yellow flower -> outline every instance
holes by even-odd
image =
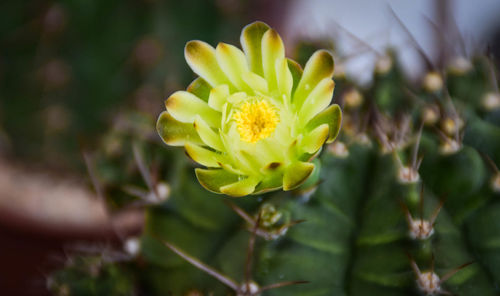
[[[177,91],[165,101],[166,109],[160,116],[157,123],[157,130],[166,144],[176,146],[184,146],[188,154],[193,160],[207,168],[196,168],[196,175],[200,183],[208,190],[233,196],[244,196],[278,189],[291,190],[303,183],[313,173],[314,165],[310,161],[317,155],[325,142],[332,142],[338,134],[341,120],[341,112],[338,105],[330,105],[334,87],[333,77],[334,65],[333,58],[327,51],[321,50],[314,53],[303,70],[297,63],[285,57],[284,45],[279,35],[262,22],[256,22],[244,27],[241,36],[242,51],[233,45],[219,43],[215,49],[203,41],[189,41],[185,48],[185,57],[192,70],[201,77],[193,81],[186,91]]]

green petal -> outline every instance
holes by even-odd
[[[264,166],[260,171],[265,177],[258,185],[255,189],[255,192],[252,194],[260,194],[272,191],[279,189],[283,186],[283,178],[284,164],[280,162],[272,162]]]
[[[193,71],[214,87],[221,84],[228,84],[229,80],[219,66],[216,56],[215,49],[208,44],[202,41],[194,40],[195,41],[190,41],[186,44],[184,52],[186,61]]]
[[[301,146],[302,150],[307,153],[312,154],[318,151],[328,138],[329,134],[329,125],[325,123],[320,125],[310,132],[306,134],[302,140]]]
[[[283,180],[283,189],[286,191],[291,190],[299,186],[306,181],[313,171],[314,167],[314,164],[306,162],[295,162],[287,167],[284,173]]]
[[[249,88],[243,80],[242,78],[243,74],[249,71],[246,58],[243,52],[235,46],[220,42],[216,48],[216,57],[220,67],[232,83],[240,90],[249,90]]]
[[[242,101],[246,100],[247,96],[247,93],[243,92],[236,92],[238,93],[234,93],[227,98],[227,101],[234,105],[237,104],[241,103]]]
[[[297,110],[301,107],[308,95],[315,87],[319,82],[325,78],[330,78],[333,76],[334,68],[334,64],[333,57],[326,50],[320,50],[315,52],[307,62],[301,79],[294,94],[292,103],[296,106]]]
[[[296,158],[300,153],[298,145],[299,141],[302,141],[303,135],[301,134],[299,134],[295,140],[291,143],[287,149],[287,150],[286,154],[289,159],[296,159]]]
[[[216,152],[207,149],[195,144],[189,143],[185,144],[186,153],[196,162],[207,167],[217,168],[220,167],[220,163],[227,161],[224,156]]]
[[[257,21],[248,25],[243,29],[240,37],[240,41],[244,51],[247,57],[248,63],[251,71],[261,76],[264,75],[262,59],[262,49],[261,44],[264,33],[269,30],[269,26],[262,22]]]
[[[299,112],[300,120],[303,126],[317,114],[326,108],[331,102],[335,85],[332,79],[326,78],[317,84],[317,86],[310,93],[306,99],[305,102]]]
[[[231,173],[238,175],[247,175],[244,172],[232,166],[231,164],[227,163],[220,163],[220,167],[225,170]]]
[[[194,128],[197,132],[202,141],[208,146],[213,148],[219,151],[225,151],[225,149],[223,145],[220,137],[218,133],[217,133],[199,116],[197,116],[193,124]]]
[[[192,124],[188,123],[183,123],[178,121],[171,116],[167,111],[163,111],[160,115],[158,119],[156,127],[159,134],[162,139],[167,145],[176,146],[184,146],[188,142],[196,143],[201,145],[202,142]]]
[[[269,90],[267,81],[262,77],[252,72],[248,72],[243,75],[243,79],[248,86],[254,90],[254,92],[258,92],[262,93],[267,94]]]
[[[260,181],[260,179],[256,177],[249,177],[247,178],[231,184],[220,187],[220,191],[225,194],[234,197],[240,197],[248,195],[254,192],[255,188]]]
[[[291,98],[291,92],[293,85],[293,77],[288,67],[288,63],[286,59],[282,59],[278,61],[277,61],[275,66],[276,68],[276,74],[279,92],[283,95],[284,94],[287,98]]]
[[[240,143],[239,134],[236,130],[236,126],[232,124],[227,133],[222,133],[221,136],[222,141],[225,147],[228,147],[228,150],[231,149],[230,157],[231,157],[233,161],[232,163],[238,166],[237,169],[243,171],[247,174],[251,173],[254,174],[258,174],[258,171],[256,169],[257,166],[254,161],[252,157],[248,157],[249,155],[240,149],[238,143]]]
[[[187,91],[191,93],[205,101],[208,101],[210,91],[211,91],[212,87],[203,79],[199,77],[199,78],[196,79],[188,86]]]
[[[309,122],[305,128],[310,131],[314,129],[318,126],[325,123],[329,125],[329,136],[327,140],[327,144],[333,142],[337,136],[340,130],[342,117],[342,113],[340,108],[337,104],[333,104],[318,114],[313,118]]]
[[[221,122],[221,113],[209,107],[207,103],[194,95],[186,91],[177,91],[168,98],[165,102],[166,107],[169,113],[177,120],[182,122],[193,123],[195,118],[198,114],[211,126],[215,127],[219,127]]]
[[[199,182],[203,187],[212,192],[217,193],[221,193],[220,188],[221,187],[238,181],[238,176],[222,169],[202,169],[198,168],[194,171]]]
[[[262,42],[262,56],[263,64],[264,76],[268,82],[270,91],[276,90],[278,86],[277,82],[276,71],[276,63],[279,62],[285,58],[284,45],[278,33],[274,29],[270,29],[263,35]]]
[[[299,83],[303,73],[303,70],[301,66],[296,62],[290,59],[287,59],[288,66],[293,79],[292,95],[292,97]]]
[[[228,85],[223,84],[225,85],[220,85],[210,90],[209,98],[208,101],[208,105],[212,108],[218,111],[222,111],[222,106],[227,102],[227,98],[230,94]]]
[[[273,191],[282,188],[283,184],[283,176],[278,174],[275,174],[275,175],[267,177],[258,184],[252,194],[262,194],[264,193]]]

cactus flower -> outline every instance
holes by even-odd
[[[190,67],[199,77],[192,82],[186,91],[176,91],[165,101],[166,109],[159,117],[157,124],[158,133],[166,144],[174,146],[184,146],[187,153],[193,160],[206,168],[197,168],[195,172],[200,184],[210,191],[236,197],[256,194],[278,189],[291,190],[303,183],[311,174],[315,167],[311,160],[317,156],[324,142],[332,142],[338,134],[341,121],[341,112],[338,105],[330,105],[334,88],[333,76],[334,64],[332,56],[324,49],[314,53],[303,69],[295,62],[285,57],[284,45],[278,33],[261,22],[254,22],[243,29],[241,36],[243,51],[232,45],[220,43],[214,48],[203,41],[189,41],[185,47],[185,57]]]

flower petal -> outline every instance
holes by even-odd
[[[302,126],[306,125],[308,121],[312,118],[317,114],[326,108],[331,102],[335,85],[333,80],[329,78],[325,78],[318,83],[314,89],[307,97],[304,104],[300,110],[300,119]]]
[[[265,75],[264,74],[262,59],[262,49],[261,44],[264,33],[269,30],[269,26],[263,22],[257,21],[248,25],[243,29],[240,37],[240,41],[244,51],[247,57],[249,67],[251,71],[261,76]]]
[[[307,133],[302,140],[301,147],[302,151],[311,154],[313,154],[319,150],[328,138],[329,134],[329,125],[325,123],[320,125],[310,132]]]
[[[283,189],[286,191],[291,190],[299,186],[306,181],[309,176],[310,176],[314,169],[314,164],[306,162],[295,162],[288,166],[285,170],[283,178]]]
[[[284,164],[281,162],[270,162],[260,170],[265,177],[258,185],[255,189],[255,192],[252,194],[260,194],[276,190],[283,186],[283,178]]]
[[[242,171],[247,174],[258,174],[257,165],[252,157],[248,157],[248,155],[241,149],[240,145],[239,134],[236,130],[236,126],[232,125],[226,133],[222,133],[221,136],[222,141],[225,147],[229,147],[226,149],[231,151],[230,155],[227,156],[231,158],[233,164],[237,165],[237,169]]]
[[[333,76],[334,68],[334,64],[333,57],[325,50],[320,50],[315,52],[307,62],[301,79],[294,94],[292,102],[296,107],[298,111],[302,105],[309,94],[315,87],[317,84],[325,78],[330,78]]]
[[[227,98],[227,101],[233,105],[238,104],[244,101],[248,97],[247,94],[248,93],[242,92],[236,92],[238,93],[234,93]]]
[[[258,184],[260,181],[260,179],[252,176],[237,182],[227,185],[220,187],[220,191],[225,194],[231,196],[236,197],[240,197],[248,195],[254,192],[255,188]]]
[[[182,122],[193,123],[196,115],[200,114],[207,123],[211,126],[215,127],[219,127],[221,122],[221,113],[209,107],[207,103],[196,96],[188,92],[184,91],[177,91],[168,98],[165,102],[166,107],[169,113],[177,120]]]
[[[270,29],[264,33],[262,40],[262,56],[264,75],[269,84],[269,90],[272,91],[277,90],[278,85],[278,81],[276,75],[276,63],[280,62],[285,58],[284,45],[281,38],[277,32],[273,29]]]
[[[201,146],[187,142],[185,146],[186,153],[196,162],[207,167],[216,168],[220,167],[220,163],[227,161],[227,159],[222,155],[216,152],[207,149]]]
[[[259,75],[252,72],[248,72],[243,75],[243,79],[248,86],[249,86],[255,91],[262,93],[267,94],[269,90],[267,81],[262,77]]]
[[[192,124],[180,122],[173,118],[167,111],[163,111],[160,115],[158,119],[156,127],[159,134],[163,141],[167,144],[173,146],[184,146],[188,142],[199,144],[203,144]]]
[[[267,177],[258,184],[252,194],[261,194],[279,189],[283,186],[283,176],[281,175],[275,174],[270,177]]]
[[[219,66],[216,56],[215,49],[207,43],[197,40],[193,40],[195,41],[190,41],[186,44],[184,52],[186,61],[193,71],[214,87],[221,84],[228,84],[229,80]]]
[[[309,122],[305,128],[310,131],[314,129],[320,125],[325,123],[329,125],[329,136],[327,140],[327,144],[333,142],[337,136],[340,130],[342,118],[342,113],[340,108],[337,104],[333,104],[318,114],[313,118]]]
[[[292,95],[292,97],[299,83],[303,73],[303,70],[301,66],[296,62],[290,59],[287,59],[289,69],[293,79]]]
[[[188,86],[187,91],[193,94],[204,101],[208,101],[209,95],[210,92],[212,87],[203,79],[199,77],[197,79],[193,80],[193,82]]]
[[[196,168],[195,171],[196,176],[201,185],[208,190],[215,193],[221,193],[220,188],[221,187],[238,181],[238,176],[227,171],[223,169],[206,169]]]
[[[233,84],[240,90],[251,90],[242,79],[243,74],[249,71],[246,58],[243,52],[235,46],[220,42],[216,48],[216,58],[219,65],[222,70]]]
[[[211,147],[216,150],[221,151],[225,151],[225,149],[220,137],[219,134],[214,131],[200,116],[196,116],[196,118],[193,124],[194,128],[197,132],[202,141],[208,146]]]
[[[220,167],[225,170],[236,175],[242,176],[243,175],[247,175],[244,172],[238,169],[237,169],[230,164],[228,163],[220,163]]]
[[[289,69],[287,59],[283,59],[276,61],[275,69],[276,73],[277,80],[279,92],[283,95],[284,94],[287,98],[291,98],[291,92],[293,85],[293,77]]]
[[[227,97],[230,95],[229,88],[226,84],[224,84],[211,89],[210,92],[208,100],[208,105],[212,108],[218,111],[222,111],[222,107],[227,101]]]

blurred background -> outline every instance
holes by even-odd
[[[335,0],[295,0],[281,1],[259,0],[193,0],[177,1],[145,0],[85,0],[35,1],[3,1],[0,6],[0,287],[3,295],[46,295],[47,275],[54,269],[64,264],[67,251],[83,242],[114,244],[125,234],[140,232],[143,219],[141,210],[133,209],[116,212],[120,202],[104,202],[108,195],[119,195],[118,200],[128,201],[132,189],[123,188],[126,174],[139,174],[141,169],[140,143],[160,143],[154,127],[158,114],[164,109],[163,101],[173,91],[185,88],[195,77],[184,61],[183,48],[187,40],[200,39],[215,45],[220,41],[239,45],[239,35],[243,26],[255,20],[262,20],[278,30],[287,45],[287,54],[303,63],[306,59],[298,49],[301,44],[325,45],[344,58],[336,62],[338,71],[344,71],[363,84],[369,84],[374,65],[387,48],[395,48],[409,77],[416,78],[424,70],[423,55],[437,64],[444,61],[446,53],[468,57],[479,51],[488,51],[497,57],[500,50],[500,2],[495,0],[468,1],[462,0],[433,1]]]

